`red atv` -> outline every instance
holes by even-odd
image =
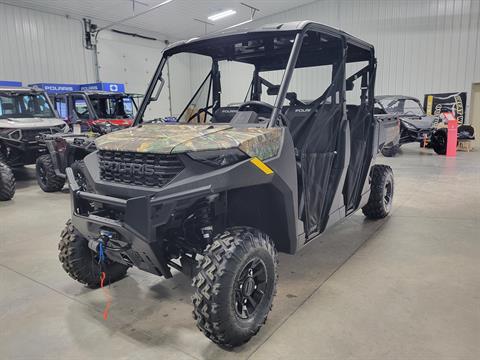
[[[139,96],[124,93],[95,90],[84,90],[52,95],[51,97],[55,107],[61,117],[72,127],[79,126],[82,132],[91,130],[96,133],[104,134],[112,131],[131,126],[133,122],[135,112],[137,111],[137,105],[134,99]]]

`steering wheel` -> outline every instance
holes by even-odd
[[[215,103],[204,108],[201,108],[187,120],[187,123],[191,123],[189,122],[196,117],[198,123],[201,123],[200,115],[203,113],[210,115],[212,117],[214,116],[212,112],[208,111],[208,110],[212,109],[215,105]],[[205,119],[206,121],[206,118]]]
[[[271,113],[274,109],[274,106],[262,101],[248,101],[244,103],[238,108],[238,111],[247,111],[251,109],[257,113],[259,113],[262,111],[257,111],[261,108],[266,109]]]

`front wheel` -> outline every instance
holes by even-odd
[[[58,246],[59,252],[59,259],[62,264],[63,268],[67,274],[75,280],[92,288],[96,288],[100,286],[100,275],[103,270],[106,275],[107,283],[111,283],[124,277],[129,266],[107,260],[103,267],[98,262],[97,254],[88,247],[88,240],[81,236],[75,229],[69,220],[61,234],[61,238]]]
[[[446,154],[447,144],[447,133],[445,130],[441,129],[436,131],[432,134],[431,143],[432,146],[435,152],[439,155],[444,155]]]
[[[271,309],[276,290],[278,260],[276,251],[272,242],[268,236],[256,229],[245,227],[236,227],[228,230],[215,238],[212,244],[208,246],[199,267],[199,271],[193,281],[195,292],[192,299],[194,307],[193,315],[199,329],[212,341],[226,348],[231,348],[244,344],[254,336],[265,322],[268,314]]]
[[[48,155],[43,155],[37,158],[36,163],[36,174],[37,182],[41,189],[45,192],[54,192],[59,191],[64,187],[65,179],[56,175],[54,166],[50,155],[46,154]]]
[[[363,213],[367,218],[374,219],[380,219],[386,217],[390,212],[393,200],[394,188],[393,170],[389,166],[383,165],[374,165],[371,172],[371,188],[368,202],[362,209]]]
[[[15,180],[14,175],[11,169],[7,165],[0,161],[0,201],[6,201],[12,199],[15,193]]]

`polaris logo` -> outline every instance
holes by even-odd
[[[143,164],[121,163],[113,161],[109,161],[103,160],[101,164],[105,171],[115,172],[120,174],[141,175],[150,176],[155,174],[156,166],[149,164]]]
[[[295,109],[295,111],[293,112],[300,113],[307,113],[311,111],[311,109],[310,108],[306,108],[304,109]]]

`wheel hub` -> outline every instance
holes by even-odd
[[[250,296],[251,296],[255,289],[256,283],[255,285],[255,280],[251,277],[247,277],[243,283],[242,286],[242,292],[245,297]]]
[[[387,182],[386,186],[385,184],[384,198],[384,202],[386,207],[388,208],[390,207],[393,195],[393,187],[391,182]]]
[[[46,171],[43,166],[40,166],[39,169],[39,176],[42,183],[45,184],[47,181]]]
[[[245,265],[236,280],[235,285],[235,292],[234,297],[235,307],[235,311],[238,316],[243,319],[248,319],[253,317],[258,306],[262,303],[267,287],[267,271],[264,262],[258,258],[255,258]]]

